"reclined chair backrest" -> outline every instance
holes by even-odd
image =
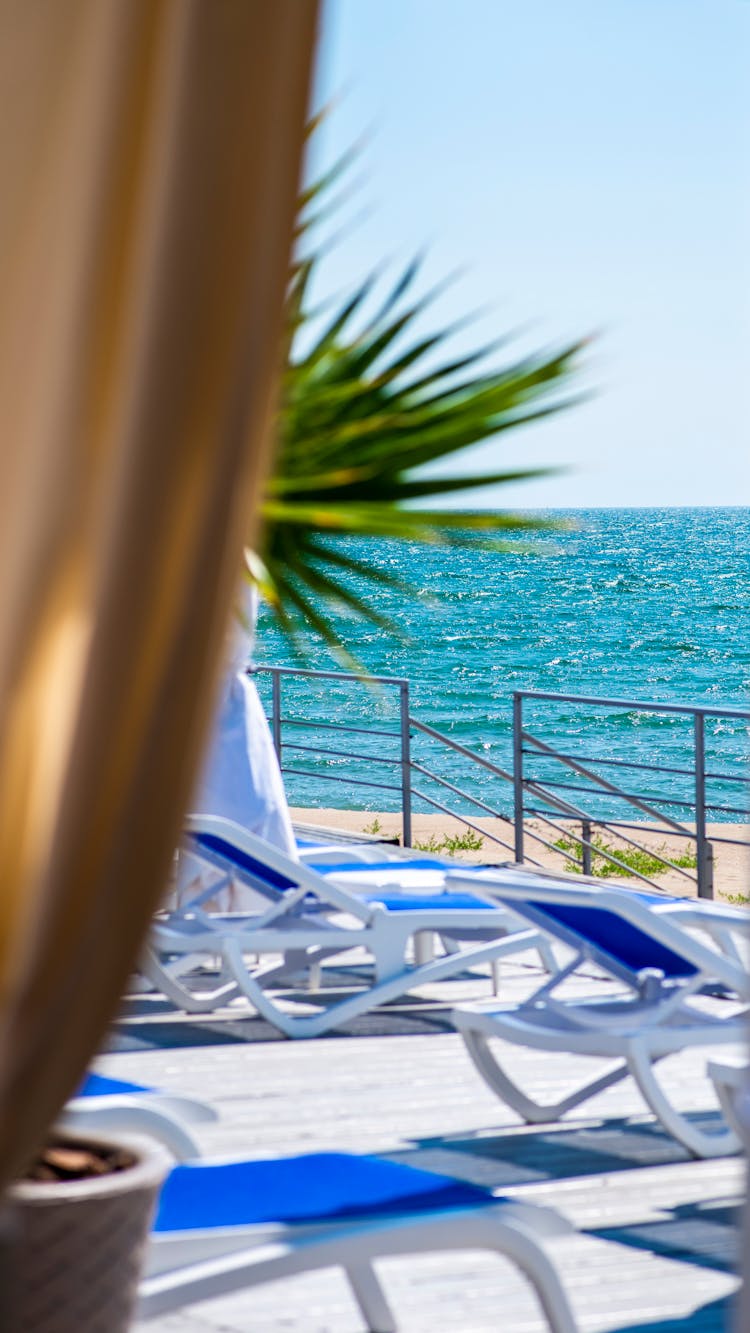
[[[715,979],[743,995],[750,993],[750,978],[736,962],[687,933],[675,917],[670,917],[670,899],[626,889],[562,883],[526,872],[500,871],[483,875],[486,886],[492,885],[492,896],[532,924],[638,990],[642,973],[660,973],[665,983],[684,984],[702,976],[706,983]],[[448,878],[466,880],[462,872]]]
[[[219,833],[188,829],[184,835],[183,842],[188,852],[192,848],[198,856],[225,872],[234,874],[261,892],[267,894],[296,888],[299,881],[275,869]],[[331,847],[331,859],[313,861],[309,867],[318,875],[333,876],[356,872],[374,872],[392,870],[436,870],[445,871],[455,868],[456,863],[436,857],[395,856],[356,858],[339,859],[348,851],[345,847]]]
[[[267,898],[277,899],[278,893],[296,888],[298,882],[218,833],[200,830],[187,829],[183,836],[183,844],[188,852],[193,850],[197,856],[225,873],[235,876]]]
[[[654,969],[662,973],[665,980],[682,981],[694,976],[698,970],[684,955],[663,944],[650,933],[610,908],[592,903],[588,905],[532,901],[527,905],[539,925],[549,930],[554,927],[559,938],[581,952],[593,962],[599,963],[630,982],[646,969]]]
[[[343,849],[332,848],[332,858],[310,863],[293,862],[283,853],[229,822],[215,816],[188,816],[181,843],[186,851],[224,875],[237,881],[272,903],[278,903],[285,894],[304,887],[308,890],[301,907],[306,912],[332,905],[361,917],[365,903],[371,899],[393,909],[422,909],[450,906],[464,910],[493,908],[493,903],[473,894],[460,896],[448,893],[445,876],[457,863],[430,856],[417,858],[402,854],[392,857],[340,860]],[[402,892],[390,900],[377,887],[376,876],[392,871],[395,882],[406,874],[437,871],[440,875],[439,896],[429,899],[423,895],[411,898]],[[366,888],[367,877],[373,877],[372,894],[353,893],[345,886],[332,883],[336,877],[348,875],[365,876],[361,887]],[[209,887],[191,901],[197,906],[218,890]]]
[[[182,842],[187,851],[218,869],[227,877],[238,880],[270,902],[270,912],[290,897],[290,910],[313,911],[332,908],[364,921],[370,920],[371,912],[363,902],[317,873],[314,868],[296,861],[250,832],[219,816],[189,815],[185,821]],[[210,886],[192,900],[196,906],[209,899],[218,888]]]

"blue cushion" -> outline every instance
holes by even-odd
[[[380,903],[390,911],[453,911],[477,910],[494,911],[493,906],[468,894],[444,892],[430,893],[432,894],[400,891],[392,894],[384,893],[369,893],[360,896],[369,904]]]
[[[154,1090],[141,1085],[122,1080],[110,1078],[91,1072],[86,1077],[74,1096],[81,1097],[115,1095],[127,1095],[148,1093]]]
[[[647,968],[660,969],[666,978],[682,978],[696,974],[697,968],[685,958],[653,938],[649,933],[633,924],[614,911],[601,907],[530,901],[529,905],[543,916],[548,917],[575,932],[581,939],[614,959],[635,973]]]
[[[630,897],[633,897],[647,904],[647,906],[662,905],[666,902],[671,903],[696,901],[683,895],[673,895],[666,890],[658,891],[653,891],[631,890],[620,889],[619,892]]]
[[[179,1165],[170,1172],[161,1192],[154,1229],[157,1233],[245,1225],[265,1222],[296,1223],[397,1214],[485,1204],[495,1201],[487,1190],[447,1177],[374,1157],[323,1153],[283,1159],[223,1163],[197,1162]]]
[[[296,882],[218,835],[198,832],[190,835],[200,848],[219,857],[221,861],[236,870],[244,870],[249,876],[275,888],[285,890],[298,887]]]

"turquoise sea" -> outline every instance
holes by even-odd
[[[750,508],[675,509],[592,509],[549,515],[571,524],[567,530],[529,536],[529,550],[508,554],[426,547],[394,542],[356,542],[381,567],[406,578],[418,591],[413,601],[389,590],[375,590],[378,607],[398,622],[409,641],[400,642],[342,612],[339,630],[355,655],[374,674],[409,678],[413,715],[501,766],[511,765],[512,691],[527,689],[730,708],[750,709]],[[691,779],[675,770],[689,768],[693,741],[691,721],[623,707],[602,714],[569,704],[528,706],[526,715],[537,735],[569,753],[658,763],[659,774],[628,773],[630,787],[674,802],[673,814],[692,799]],[[322,735],[293,727],[284,735],[310,749],[285,752],[285,764],[310,776],[286,776],[292,804],[395,809],[396,795],[380,788],[355,793],[348,780],[350,773],[388,785],[398,781],[395,771],[363,759],[345,761],[318,753]],[[375,697],[360,686],[306,686],[285,685],[285,714],[356,723],[372,718],[385,731],[398,725],[391,694]],[[708,771],[748,775],[748,726],[744,720],[714,718],[706,722]],[[261,612],[256,655],[259,664],[297,664],[266,610]],[[715,806],[709,818],[730,820],[747,806],[747,787],[716,781],[709,795]],[[334,745],[363,754],[396,754],[397,742],[341,734]],[[484,773],[472,787],[500,809],[510,807],[510,790]],[[460,786],[468,780],[467,761],[449,754],[439,762],[442,776]],[[326,651],[310,638],[308,666],[337,669]],[[269,699],[267,682],[259,676],[260,692]]]

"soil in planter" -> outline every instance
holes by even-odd
[[[123,1171],[133,1166],[136,1160],[130,1152],[119,1147],[85,1146],[81,1144],[55,1143],[46,1146],[29,1166],[23,1176],[24,1180],[44,1183],[63,1182],[90,1179]]]

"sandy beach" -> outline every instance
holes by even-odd
[[[414,846],[452,856],[467,862],[501,863],[513,860],[513,830],[510,822],[482,816],[471,821],[480,831],[472,840],[482,845],[456,848],[450,845],[452,839],[466,840],[465,835],[472,832],[457,818],[440,814],[414,813],[412,817],[412,840]],[[354,833],[362,833],[390,840],[401,840],[401,816],[395,813],[296,807],[290,811],[296,824]],[[714,892],[717,899],[734,902],[743,899],[750,901],[750,847],[714,842]],[[526,853],[529,860],[562,872],[571,867],[564,856],[540,844],[532,835],[540,834],[553,843],[561,836],[533,821],[526,821]],[[652,846],[671,859],[694,849],[694,844],[645,825],[628,835],[645,846]],[[673,870],[652,877],[664,888],[676,894],[695,895],[694,871],[688,868],[685,874]],[[709,824],[707,833],[714,838],[732,838],[750,844],[750,824]],[[616,840],[607,832],[606,841],[610,844]],[[610,882],[625,883],[625,879],[617,877]]]

